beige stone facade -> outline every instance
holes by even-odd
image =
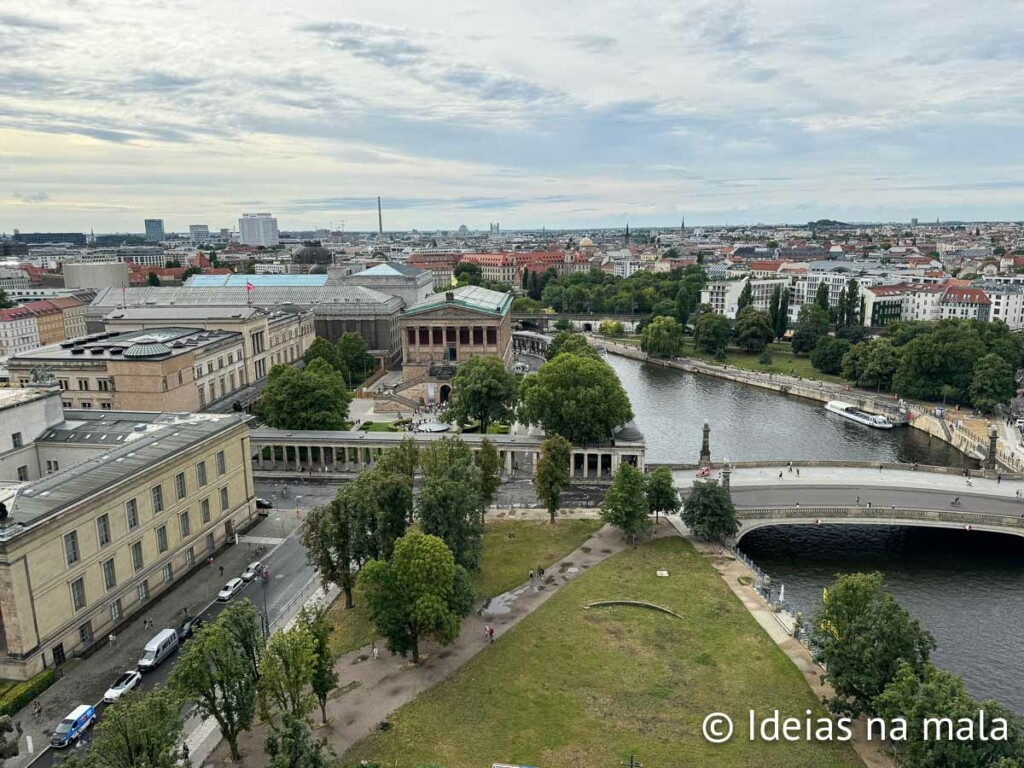
[[[86,650],[204,561],[255,514],[247,420],[239,416],[177,416],[150,414],[155,420],[137,441],[114,448],[90,461],[89,475],[76,466],[20,487],[5,499],[11,514],[0,534],[0,610],[3,630],[0,676],[21,680]]]

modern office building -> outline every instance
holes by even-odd
[[[31,388],[0,390],[0,475],[6,482],[0,490],[0,676],[21,681],[89,650],[213,554],[255,515],[247,415],[61,410],[61,391],[43,381]]]
[[[83,233],[22,233],[15,229],[13,237],[14,242],[30,245],[65,244],[80,246],[87,246],[87,236]]]
[[[162,242],[165,238],[164,223],[162,219],[145,219],[145,234],[147,242]]]
[[[208,225],[202,224],[194,224],[189,226],[190,236],[193,244],[199,245],[204,243],[211,239],[211,235]]]
[[[244,245],[270,247],[277,246],[280,241],[277,220],[269,213],[251,213],[245,214],[238,220],[240,241]]]

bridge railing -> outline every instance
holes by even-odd
[[[793,507],[773,507],[738,508],[735,515],[739,521],[805,519],[878,519],[900,521],[912,521],[952,523],[958,525],[977,525],[1024,530],[1024,505],[1020,516],[997,513],[985,513],[981,512],[876,506],[852,506],[851,507],[823,506]]]
[[[727,462],[732,470],[764,468],[786,469],[790,464],[795,468],[839,468],[870,469],[878,471],[912,471],[977,478],[995,479],[999,474],[1005,479],[1015,478],[1024,480],[1024,475],[1005,471],[969,469],[945,466],[907,463],[893,463],[870,461],[833,460],[765,460],[761,461],[743,461]],[[670,463],[650,461],[645,463],[648,468],[664,467],[676,471],[698,470],[702,466],[697,463]],[[709,466],[713,469],[721,469],[726,466],[726,462],[712,461]]]

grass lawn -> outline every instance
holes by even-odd
[[[391,717],[392,730],[366,738],[346,754],[345,766],[364,759],[388,766],[409,767],[426,764],[455,768],[473,768],[499,762],[557,768],[615,766],[632,752],[649,768],[842,768],[862,765],[849,745],[800,742],[779,744],[747,740],[746,713],[752,708],[765,715],[778,708],[786,716],[801,716],[809,708],[819,717],[824,714],[799,672],[756,623],[707,562],[686,541],[674,538],[652,542],[616,555],[568,585],[504,637],[472,659],[454,678],[431,689]],[[737,722],[733,740],[720,746],[710,745],[700,736],[702,719],[712,712],[728,712]],[[681,614],[685,620],[634,607],[586,609],[587,602],[619,598],[651,601]],[[655,569],[668,569],[669,578],[656,578]]]
[[[478,598],[494,597],[528,580],[528,571],[539,565],[547,568],[575,549],[602,526],[599,520],[560,520],[554,527],[545,522],[529,521],[506,521],[487,523],[484,536],[484,551],[480,571],[472,575],[474,589]],[[375,634],[358,588],[354,592],[354,607],[351,611],[344,608],[344,596],[339,596],[329,609],[332,626],[331,647],[336,657],[367,645],[374,640]],[[508,533],[515,533],[515,539],[509,539]]]
[[[374,432],[395,432],[399,430],[390,423],[384,422],[365,422],[359,426],[359,431]]]

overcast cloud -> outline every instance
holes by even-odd
[[[164,218],[169,231],[184,231],[191,222],[232,227],[240,214],[256,208],[277,213],[283,230],[333,225],[375,229],[375,197],[383,197],[387,229],[483,228],[497,220],[506,228],[670,225],[785,221],[1024,217],[1024,15],[1017,0],[863,2],[859,0],[609,0],[560,0],[392,2],[375,0],[21,0],[0,12],[0,232],[46,230],[141,231],[143,217]]]

